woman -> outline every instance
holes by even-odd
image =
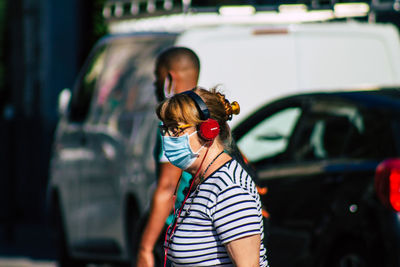
[[[174,96],[161,103],[157,109],[157,114],[163,124],[160,128],[162,135],[165,155],[172,164],[192,174],[193,178],[184,202],[180,209],[176,213],[176,218],[174,223],[170,225],[166,235],[166,254],[174,266],[244,266],[248,267],[257,266],[268,266],[266,258],[266,251],[263,244],[263,228],[260,199],[253,181],[242,166],[227,153],[230,148],[223,144],[229,144],[231,136],[227,120],[240,111],[237,102],[230,104],[225,97],[214,89],[211,92],[200,88],[194,89]]]

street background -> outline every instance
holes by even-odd
[[[50,262],[55,256],[56,249],[52,241],[52,234],[48,226],[46,203],[46,186],[48,178],[48,167],[53,135],[58,120],[57,107],[57,97],[62,88],[72,88],[75,78],[91,47],[105,32],[102,22],[102,14],[103,0],[0,0],[0,155],[0,266],[26,266],[29,262],[35,266],[55,266]]]

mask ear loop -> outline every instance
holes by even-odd
[[[174,94],[173,89],[174,91],[174,83],[171,74],[168,73],[166,77],[165,77],[163,89],[165,98],[171,98]]]
[[[194,176],[190,185],[188,192],[185,197],[182,203],[177,216],[176,217],[173,223],[172,223],[168,226],[165,234],[164,243],[164,267],[166,267],[167,255],[170,243],[171,243],[174,232],[177,226],[177,223],[183,209],[183,207],[187,200],[190,194],[195,181],[199,173],[205,159],[208,153],[210,147],[213,142],[213,141],[214,140],[210,141],[205,154],[201,162],[199,167]],[[174,197],[174,204],[175,202],[177,189],[179,184],[179,181],[175,189],[173,199]],[[172,225],[173,225],[170,236],[169,241],[168,238],[168,232]],[[173,207],[174,215],[176,215],[175,205],[175,203]]]

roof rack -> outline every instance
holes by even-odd
[[[300,0],[246,0],[213,0],[215,5],[209,4],[212,1],[198,0],[107,0],[103,12],[110,33],[120,33],[136,31],[174,31],[178,32],[194,26],[231,25],[237,24],[264,25],[329,21],[340,19],[347,19],[360,18],[369,22],[375,22],[377,13],[391,11],[400,12],[400,0],[373,0],[369,1],[347,0],[302,0],[300,5]],[[267,2],[274,2],[268,5]],[[248,2],[252,2],[251,6]]]
[[[246,6],[251,7],[252,12],[275,11],[280,11],[283,6],[296,8],[301,8],[312,11],[319,10],[326,10],[345,9],[339,6],[349,7],[348,10],[353,9],[356,13],[347,12],[349,17],[356,16],[360,16],[360,11],[358,14],[356,9],[361,7],[362,15],[367,16],[369,12],[390,11],[400,12],[400,0],[378,0],[362,1],[356,0],[352,1],[346,0],[304,0],[300,1],[292,0],[280,0],[276,1],[270,0],[215,0],[211,1],[193,0],[107,0],[103,9],[103,16],[107,21],[129,19],[136,19],[154,17],[166,15],[177,14],[198,13],[205,12],[220,13],[222,8],[226,6]]]
[[[180,1],[172,0],[108,0],[105,4],[103,10],[103,15],[105,19],[117,19],[136,18],[151,17],[163,15],[182,13],[187,13],[190,7],[191,1],[184,0]]]

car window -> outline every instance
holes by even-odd
[[[266,158],[270,158],[285,151],[286,150],[294,128],[301,114],[301,109],[298,107],[291,107],[279,111],[261,121],[254,127],[250,130],[237,142],[240,149],[250,161],[259,161]]]
[[[253,126],[246,129],[237,142],[238,146],[248,159],[256,165],[272,164],[281,164],[298,162],[326,160],[343,158],[360,159],[371,159],[391,156],[395,155],[392,132],[389,117],[374,110],[361,107],[349,101],[332,97],[324,99],[309,97],[303,107],[290,106],[274,112],[266,116]],[[255,118],[259,118],[261,114],[257,114]],[[266,110],[270,110],[267,106]],[[384,131],[381,129],[389,129]]]
[[[361,156],[364,158],[377,159],[393,157],[397,157],[398,155],[396,144],[398,141],[398,131],[396,134],[396,126],[393,119],[398,116],[392,114],[390,111],[382,111],[370,108],[366,108],[362,110],[363,122],[363,131],[361,136],[357,140],[356,144],[358,144],[354,150],[352,156]]]
[[[363,145],[365,130],[365,122],[362,115],[356,106],[341,102],[336,103],[332,101],[314,101],[308,111],[306,116],[304,116],[291,141],[290,154],[291,161],[305,161],[310,160],[333,159],[343,157],[348,157],[352,158],[357,157],[358,151]]]

